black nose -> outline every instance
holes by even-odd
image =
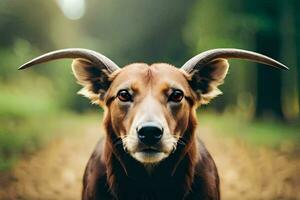
[[[153,124],[154,123],[148,123],[150,124],[145,124],[139,128],[137,130],[138,137],[140,141],[149,146],[151,146],[157,144],[160,140],[162,136],[163,132],[163,128],[162,128],[158,126]]]

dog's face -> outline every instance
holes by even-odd
[[[207,103],[210,99],[219,94],[216,87],[223,79],[227,71],[228,65],[225,60],[221,59],[212,63],[209,70],[188,74],[176,67],[163,63],[149,65],[142,63],[131,64],[111,74],[106,78],[102,77],[106,82],[101,85],[107,85],[107,88],[99,88],[95,83],[88,85],[84,83],[85,89],[80,93],[92,99],[93,103],[98,103],[106,108],[112,128],[119,138],[121,138],[124,150],[137,160],[143,163],[157,163],[167,157],[176,150],[178,144],[184,144],[183,136],[188,125],[190,115],[200,103]],[[78,60],[73,63],[73,72],[81,84],[83,78],[92,77],[88,72],[95,74],[95,71],[88,68],[88,63]],[[77,69],[86,69],[83,73]],[[96,77],[89,80],[101,80]]]
[[[194,97],[186,77],[184,73],[174,67],[167,64],[156,64],[149,66],[146,64],[132,64],[123,68],[115,77],[107,93],[106,100],[111,119],[113,129],[122,139],[124,149],[134,158],[143,163],[155,163],[160,161],[170,155],[176,148],[178,142],[187,127],[189,115],[195,98]]]

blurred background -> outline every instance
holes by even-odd
[[[180,0],[176,1],[168,0],[157,1],[135,0],[120,1],[114,0],[55,0],[47,1],[33,0],[29,1],[1,0],[0,7],[0,199],[80,199],[81,179],[84,167],[96,141],[100,136],[102,110],[75,94],[80,89],[71,73],[70,60],[57,61],[27,70],[21,71],[16,70],[23,63],[45,52],[63,48],[78,47],[92,49],[105,55],[121,66],[134,62],[168,62],[179,67],[193,56],[203,51],[214,48],[241,48],[262,53],[280,61],[291,69],[288,71],[282,71],[245,61],[230,60],[230,71],[224,84],[220,89],[225,93],[210,104],[199,109],[199,133],[212,153],[220,170],[223,199],[233,200],[238,199],[285,199],[289,200],[300,199],[300,94],[300,2],[296,0]]]

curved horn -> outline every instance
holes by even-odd
[[[89,60],[91,62],[96,65],[103,66],[110,72],[112,72],[120,68],[112,61],[103,55],[94,51],[86,49],[76,48],[70,48],[68,49],[64,49],[50,52],[42,55],[36,58],[35,58],[19,67],[19,70],[21,70],[32,66],[38,64],[46,62],[53,60],[65,58],[81,58]]]
[[[195,56],[189,60],[183,65],[181,69],[187,71],[185,72],[191,73],[196,66],[200,66],[204,65],[213,60],[219,58],[223,58],[225,59],[230,58],[234,58],[245,59],[253,61],[275,67],[275,68],[288,70],[289,68],[284,65],[281,63],[271,58],[261,54],[245,50],[229,48],[225,48],[223,49],[214,49],[203,52]]]

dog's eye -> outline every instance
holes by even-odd
[[[173,91],[170,95],[168,99],[168,101],[177,102],[179,102],[183,99],[184,95],[182,91],[177,89]]]
[[[125,102],[132,101],[132,95],[126,90],[120,90],[117,95],[118,99],[121,101]]]

